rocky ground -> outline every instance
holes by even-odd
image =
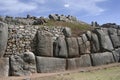
[[[56,73],[48,73],[34,74],[30,76],[14,77],[6,77],[0,78],[0,80],[119,80],[120,78],[120,63],[115,63],[113,64],[105,65],[94,67],[90,67],[82,68],[75,70],[62,72]]]

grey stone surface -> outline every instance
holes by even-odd
[[[113,28],[108,28],[108,31],[109,35],[117,35],[117,29]]]
[[[58,21],[66,21],[67,23],[68,19],[66,16],[62,15],[60,15],[58,19]]]
[[[79,52],[80,55],[86,53],[86,46],[81,37],[78,37],[77,40],[78,40]]]
[[[90,67],[91,65],[91,60],[89,54],[84,54],[86,55],[82,55],[78,58],[72,58],[67,60],[67,69],[69,70],[76,69],[82,67]]]
[[[63,28],[63,31],[62,31],[65,36],[66,37],[70,37],[72,33],[71,34],[71,29],[67,27]]]
[[[91,66],[91,62],[90,55],[88,54],[84,54],[86,55],[81,55],[79,59],[78,57],[76,60],[76,64],[78,68],[83,67],[90,67]]]
[[[67,69],[70,70],[77,69],[76,58],[70,58],[72,59],[67,59]]]
[[[113,47],[116,48],[120,47],[120,41],[118,36],[116,35],[110,35],[110,38],[113,44]]]
[[[59,57],[64,57],[64,58],[68,57],[68,55],[66,43],[65,38],[61,37],[58,37],[55,44],[54,49],[55,53],[54,51],[54,56]]]
[[[36,58],[37,68],[37,72],[40,73],[46,73],[51,72],[64,71],[66,67],[66,60],[64,59],[59,58],[47,57],[41,57],[37,56]]]
[[[78,43],[76,38],[72,37],[73,38],[66,38],[66,41],[68,49],[68,57],[78,57],[79,55],[79,50]]]
[[[57,15],[55,14],[51,14],[50,13],[49,18],[53,20],[58,20],[59,19]]]
[[[95,33],[92,33],[91,42],[91,52],[93,52],[94,53],[99,51],[100,50],[100,46],[99,42],[98,37]]]
[[[92,34],[91,31],[87,31],[86,34],[88,40],[90,41],[91,39]]]
[[[115,51],[112,51],[114,58],[116,62],[120,62],[120,48],[117,49],[113,50]]]
[[[53,43],[52,39],[51,34],[48,33],[47,35],[45,32],[39,31],[37,33],[37,40],[38,38],[37,42],[36,46],[37,44],[37,50],[36,55],[39,56],[53,56]]]
[[[88,41],[86,34],[82,34],[81,36],[84,43]]]
[[[95,31],[98,37],[100,43],[100,47],[101,51],[107,51],[105,50],[109,51],[113,50],[113,46],[111,41],[108,35],[105,34],[103,30],[99,29],[96,29]]]
[[[108,29],[110,28],[102,28],[103,32],[107,35],[109,34]]]
[[[8,77],[9,75],[9,58],[1,58],[0,61],[0,77]]]
[[[113,63],[115,62],[114,59],[113,54],[110,52],[103,52],[105,53],[101,53],[91,54],[92,62],[93,66],[97,66],[102,65]]]
[[[90,41],[86,41],[88,42],[85,42],[85,53],[91,53],[91,46]]]
[[[73,21],[77,21],[76,17],[69,15],[67,17],[68,19]]]
[[[34,54],[31,52],[24,52],[26,53],[22,53],[17,55],[12,55],[10,58],[10,75],[13,76],[20,76],[31,75],[32,73],[36,73],[37,72],[36,67],[36,63]]]
[[[1,56],[2,58],[5,53],[6,47],[7,47],[8,35],[8,25],[2,22],[0,22],[0,58]]]
[[[118,28],[117,33],[119,37],[120,35],[120,30]]]
[[[80,56],[82,54],[90,53],[91,50],[90,41],[83,42],[83,39],[80,37],[77,38],[79,48],[79,52]]]

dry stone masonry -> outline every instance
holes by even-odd
[[[87,32],[76,37],[71,36],[71,29],[67,27],[53,26],[54,27],[27,25],[9,25],[2,22],[0,24],[0,51],[1,49],[0,56],[0,76],[21,76],[30,75],[34,73],[42,73],[55,72],[69,70],[77,69],[82,67],[86,67],[103,65],[112,63],[116,62],[120,62],[120,29],[117,27],[98,27],[96,28],[92,31],[87,31]],[[29,15],[27,18],[31,18]],[[57,17],[54,18],[57,19]],[[60,20],[62,20],[61,17]]]

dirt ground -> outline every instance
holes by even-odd
[[[34,74],[30,76],[14,77],[6,77],[0,78],[0,80],[120,80],[120,63],[115,63],[113,64],[105,65],[94,67],[90,67],[82,68],[75,70],[68,71],[55,73],[44,73]]]

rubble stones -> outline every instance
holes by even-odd
[[[58,15],[56,14],[51,14],[50,13],[49,18],[53,20],[58,20]]]
[[[68,16],[55,14],[50,14],[49,17],[51,20],[59,21],[72,22],[77,21],[76,17],[69,15]]]

